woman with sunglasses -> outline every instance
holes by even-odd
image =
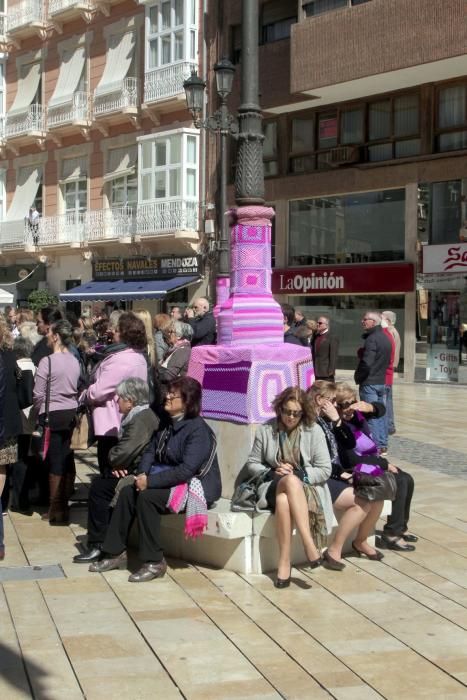
[[[372,560],[380,561],[384,555],[369,545],[367,541],[368,536],[373,532],[383,506],[383,501],[370,502],[360,498],[355,493],[351,482],[352,476],[351,469],[343,459],[343,455],[351,454],[356,446],[356,440],[350,427],[345,424],[336,408],[336,384],[321,380],[316,382],[306,391],[314,405],[318,415],[317,421],[324,433],[332,464],[332,472],[328,484],[334,508],[339,524],[331,544],[323,554],[325,567],[338,571],[344,570],[345,564],[342,559],[342,551],[346,541],[353,531],[358,530],[351,547],[359,556],[363,555]]]
[[[277,417],[257,428],[254,443],[246,465],[250,476],[264,474],[264,482],[258,489],[258,508],[269,509],[275,514],[276,529],[279,547],[279,557],[277,577],[275,587],[284,588],[290,585],[291,575],[291,540],[294,523],[300,535],[311,569],[322,565],[322,559],[311,534],[307,499],[303,485],[307,483],[315,487],[325,521],[326,533],[331,532],[333,519],[332,504],[326,483],[331,473],[331,465],[325,440],[321,430],[315,423],[315,412],[304,391],[297,387],[286,388],[271,403]]]
[[[356,438],[356,450],[342,454],[342,462],[347,470],[351,470],[356,463],[364,461],[365,463],[375,465],[394,474],[397,485],[396,497],[392,503],[391,513],[388,517],[381,538],[381,546],[397,551],[410,552],[415,550],[413,543],[418,541],[417,537],[408,531],[408,523],[410,516],[410,510],[414,489],[414,480],[410,474],[391,464],[384,458],[378,455],[377,446],[372,437],[367,418],[371,416],[379,417],[385,415],[385,408],[383,404],[377,402],[373,403],[358,401],[356,391],[348,383],[339,383],[336,388],[337,408],[344,424],[350,427]]]

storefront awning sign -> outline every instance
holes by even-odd
[[[463,271],[467,274],[467,243],[455,243],[457,244],[435,245],[427,245],[423,246],[423,273],[458,273]]]
[[[168,256],[161,257],[151,257],[143,256],[127,258],[98,258],[93,260],[93,277],[94,281],[129,280],[160,279],[178,276],[193,276],[201,274],[201,257],[196,255],[188,256]]]
[[[273,270],[272,277],[272,294],[303,295],[312,295],[384,293],[404,293],[414,291],[415,286],[414,275],[414,265],[410,263],[393,263],[389,264],[370,264],[331,266],[277,270]]]

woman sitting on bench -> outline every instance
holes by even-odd
[[[324,435],[315,422],[315,412],[304,391],[297,386],[286,389],[276,397],[273,403],[276,418],[257,428],[254,443],[246,465],[250,475],[263,474],[265,480],[258,490],[258,508],[269,508],[275,515],[279,552],[278,572],[275,584],[276,588],[284,588],[290,585],[291,575],[291,540],[294,523],[300,535],[311,569],[322,565],[321,555],[310,531],[309,501],[305,492],[306,485],[312,486],[316,509],[322,520],[324,539],[332,530],[333,515],[331,500],[326,482],[331,472],[331,465]]]

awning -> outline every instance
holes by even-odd
[[[49,101],[49,106],[53,106],[72,101],[73,95],[77,90],[85,64],[86,56],[85,51],[85,47],[80,46],[73,51],[64,52],[61,57],[60,70],[53,94]]]
[[[112,35],[108,44],[106,56],[106,62],[103,74],[95,90],[95,96],[122,90],[122,82],[126,77],[133,58],[136,41],[136,35],[134,31],[123,34]]]
[[[17,90],[13,103],[8,111],[7,115],[13,116],[17,113],[27,111],[33,101],[39,86],[41,75],[41,62],[27,65],[22,69],[22,75],[18,75]]]
[[[190,277],[181,277],[162,280],[151,280],[129,281],[120,280],[110,281],[91,281],[60,294],[60,300],[65,302],[80,301],[128,300],[147,299],[162,299],[169,293],[201,281],[199,275]]]
[[[0,289],[0,303],[1,305],[6,304],[12,304],[14,298],[13,294],[3,289]]]
[[[29,213],[29,208],[33,205],[41,182],[42,170],[42,166],[36,165],[37,166],[25,167],[19,169],[17,176],[16,188],[7,213],[4,220],[7,221],[22,221]]]

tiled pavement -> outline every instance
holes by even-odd
[[[280,592],[273,587],[271,576],[246,576],[173,561],[165,579],[142,586],[129,585],[125,571],[99,576],[71,563],[76,535],[84,534],[85,509],[81,503],[74,506],[71,527],[52,528],[38,519],[14,514],[6,519],[7,557],[4,566],[60,564],[64,576],[30,581],[5,581],[0,588],[0,700],[35,697],[47,700],[85,698],[204,698],[337,698],[341,700],[366,700],[372,698],[467,698],[467,519],[466,512],[467,432],[465,428],[465,390],[452,387],[399,384],[395,389],[398,433],[390,442],[390,459],[413,473],[417,483],[410,528],[421,538],[414,554],[387,553],[382,564],[349,557],[344,573],[321,570],[311,573],[294,569],[292,586]],[[88,481],[89,466],[80,464],[81,481]]]

